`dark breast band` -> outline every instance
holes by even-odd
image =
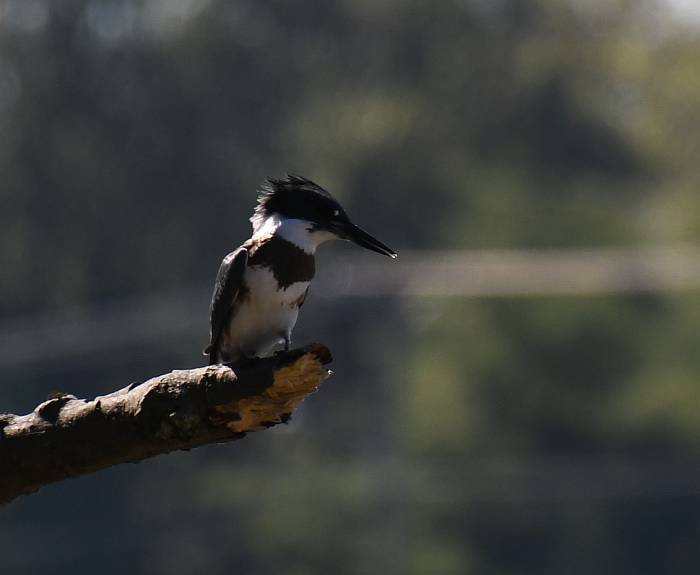
[[[247,266],[264,266],[270,268],[281,289],[285,289],[296,282],[308,282],[313,279],[315,272],[315,259],[313,255],[309,254],[289,241],[273,236],[261,240],[249,241],[244,244],[249,253]]]

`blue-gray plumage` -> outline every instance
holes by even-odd
[[[245,358],[268,356],[280,348],[289,349],[291,334],[315,271],[315,249],[323,242],[334,239],[350,240],[368,249],[396,258],[395,252],[353,224],[339,203],[325,190],[313,182],[300,176],[290,175],[283,179],[268,179],[260,191],[257,206],[252,217],[253,235],[244,244],[224,258],[217,274],[210,310],[210,342],[205,351],[210,364],[235,361]]]

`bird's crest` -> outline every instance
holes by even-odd
[[[253,225],[253,230],[257,231],[267,219],[274,214],[278,214],[284,217],[305,217],[305,212],[314,213],[321,209],[338,205],[333,197],[323,188],[307,178],[294,174],[288,174],[283,179],[277,179],[268,177],[259,190],[256,207],[250,220]]]

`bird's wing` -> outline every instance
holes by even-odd
[[[218,344],[224,325],[228,319],[233,305],[239,293],[249,253],[245,247],[241,247],[225,256],[219,269],[215,283],[210,308],[210,343],[204,351],[204,355],[209,355],[210,363],[214,362]]]
[[[300,309],[303,305],[305,302],[308,295],[309,289],[309,287],[308,286],[299,300],[298,303],[298,308]]]

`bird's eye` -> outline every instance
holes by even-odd
[[[333,215],[334,217],[338,217],[340,215],[340,211],[336,209],[336,210],[333,211]]]

